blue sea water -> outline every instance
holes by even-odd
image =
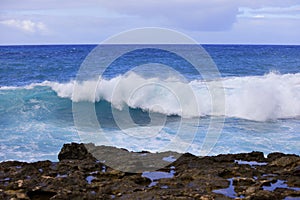
[[[79,93],[83,95],[78,99],[74,101],[73,90],[77,73],[82,63],[95,45],[43,45],[38,46],[0,46],[0,161],[11,160],[34,161],[44,159],[57,160],[57,154],[64,143],[84,141],[74,123],[72,106],[89,102],[95,103],[95,109],[102,128],[113,145],[136,151],[144,150],[157,151],[161,146],[166,146],[172,141],[179,145],[186,143],[186,137],[176,137],[176,131],[180,125],[188,137],[194,125],[193,121],[200,120],[198,130],[189,146],[188,151],[199,156],[208,126],[212,117],[220,118],[220,124],[222,116],[213,114],[207,101],[210,97],[205,84],[198,73],[194,71],[182,60],[175,62],[160,51],[155,51],[127,54],[129,58],[134,60],[134,66],[144,62],[150,57],[152,62],[156,59],[163,59],[165,65],[174,65],[176,70],[188,77],[188,86],[192,88],[198,101],[200,112],[195,114],[191,111],[183,115],[175,102],[164,91],[157,88],[149,88],[139,91],[139,95],[129,102],[124,97],[130,90],[131,85],[146,82],[153,79],[162,81],[172,79],[168,77],[161,80],[161,74],[148,68],[143,69],[143,74],[151,77],[142,76],[134,72],[124,75],[129,65],[128,60],[124,59],[117,62],[104,74],[102,81],[105,84],[97,89],[96,97],[92,99],[86,94],[92,81],[82,84]],[[209,154],[248,152],[255,150],[267,153],[277,151],[288,153],[300,154],[300,46],[242,45],[203,45],[219,69],[221,77],[212,81],[221,81],[224,87],[225,97],[225,121],[219,139]],[[128,108],[131,116],[137,127],[126,126],[126,131],[132,133],[131,137],[123,133],[113,118],[112,109],[119,111],[125,110]],[[159,118],[166,119],[164,126],[160,129],[159,134],[152,134],[157,131],[157,125],[151,125],[151,115],[155,115]],[[118,81],[122,81],[122,85],[117,92],[117,101],[111,101],[110,94]],[[172,80],[167,83],[181,90],[182,84],[179,80]],[[184,124],[180,123],[182,118],[187,119]],[[138,136],[151,135],[146,138]]]

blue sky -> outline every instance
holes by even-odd
[[[110,36],[129,29],[145,27],[160,27],[173,29],[184,33],[190,36],[200,43],[229,44],[300,44],[300,0],[211,0],[207,1],[201,0],[90,0],[0,0],[0,44],[71,44],[90,43],[97,44]]]

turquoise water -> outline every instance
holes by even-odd
[[[222,45],[204,45],[205,50],[209,53],[219,69],[221,77],[210,81],[223,83],[225,95],[225,122],[223,126],[222,116],[212,112],[209,100],[210,96],[205,80],[183,60],[173,57],[165,52],[148,49],[138,53],[132,52],[116,62],[105,72],[101,80],[103,84],[97,88],[96,96],[91,98],[85,94],[93,80],[88,80],[78,89],[79,100],[74,101],[73,90],[77,73],[81,64],[89,53],[95,46],[91,45],[55,45],[51,46],[0,46],[0,161],[11,160],[34,161],[44,159],[57,160],[57,154],[64,143],[86,141],[78,131],[74,123],[72,105],[88,103],[94,103],[95,110],[105,136],[111,145],[138,151],[142,150],[159,151],[170,143],[174,143],[179,146],[188,145],[187,151],[199,156],[210,123],[211,117],[215,117],[215,123],[223,127],[221,134],[209,154],[246,152],[257,150],[266,153],[277,151],[300,154],[300,46]],[[135,95],[132,102],[123,97],[130,91],[133,85],[140,83],[146,83],[151,79],[161,84],[166,82],[170,88],[176,88],[184,93],[184,88],[187,84],[193,91],[199,106],[199,113],[189,109],[189,104],[184,105],[188,112],[181,113],[177,103],[166,90],[153,86],[144,88]],[[124,74],[131,66],[162,60],[165,65],[171,65],[181,74],[188,78],[184,85],[181,80],[173,79],[172,75],[162,73],[147,67],[142,69],[142,73],[136,72],[131,72]],[[119,112],[120,115],[128,109],[135,126],[124,123],[129,125],[121,129],[114,119],[113,112]],[[110,98],[111,92],[119,81],[123,83],[116,93],[116,101]],[[153,116],[157,119],[165,120],[165,124],[151,122]],[[102,144],[101,138],[96,138],[93,142]],[[188,102],[189,96],[183,94],[184,102]],[[183,134],[177,135],[177,131],[180,126]],[[197,130],[195,134],[190,136],[195,129],[195,123]],[[169,150],[177,150],[175,146]],[[129,64],[128,59],[134,60]]]

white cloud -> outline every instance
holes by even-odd
[[[166,26],[170,28],[204,31],[218,31],[230,29],[233,24],[236,20],[236,16],[238,13],[238,8],[236,4],[233,0],[212,0],[208,1],[190,0],[162,0],[164,1],[156,0],[145,0],[141,1],[131,0],[122,1],[114,0],[107,1],[102,0],[101,6],[112,11],[127,15],[145,19],[145,21],[153,19],[157,20],[157,26]]]
[[[151,26],[170,28],[186,33],[203,43],[293,43],[300,44],[300,19],[300,6],[299,0],[245,0],[241,1],[235,0],[212,0],[208,1],[194,0],[108,0],[66,0],[62,1],[56,0],[25,0],[21,1],[17,0],[1,0],[0,7],[0,33],[1,31],[0,43],[96,43],[112,35],[128,29]],[[18,29],[23,31],[13,31],[13,29]]]
[[[43,3],[39,3],[39,0],[24,0],[22,4],[16,2],[18,0],[3,0],[0,10],[0,13],[2,9],[6,15],[10,14],[15,15],[43,16],[47,15],[56,16],[67,16],[71,18],[75,16],[90,16],[104,18],[111,18],[107,20],[118,20],[118,18],[123,18],[123,23],[130,26],[137,21],[143,21],[144,26],[162,26],[171,28],[182,29],[206,31],[218,31],[230,29],[233,24],[236,20],[236,16],[238,13],[238,7],[234,0],[212,0],[208,1],[190,0],[145,0],[141,1],[133,0],[86,0],[80,1],[66,0],[58,2],[51,0],[44,0]]]
[[[300,19],[300,5],[292,5],[294,6],[284,7],[264,7],[258,8],[240,7],[239,9],[240,15],[239,13],[238,17],[253,18],[257,18],[258,16],[266,18],[279,18],[284,19],[282,18],[291,19]]]
[[[25,20],[7,19],[9,20],[4,20],[0,21],[0,25],[1,24],[12,27],[16,28],[25,32],[31,33],[42,32],[46,32],[47,30],[47,28],[44,23],[40,22],[34,22],[30,20]]]

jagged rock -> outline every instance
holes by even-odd
[[[285,154],[280,152],[274,152],[272,153],[271,153],[267,155],[267,159],[270,161],[273,161],[274,160],[282,157],[286,155]]]
[[[182,155],[172,152],[154,153],[144,152],[136,153],[114,147],[96,146],[92,144],[87,145],[73,143],[64,145],[59,155],[59,162],[41,161],[33,163],[10,161],[0,163],[0,199],[81,199],[206,199],[232,199],[224,193],[216,193],[216,191],[234,190],[233,197],[238,198],[242,195],[247,199],[283,199],[288,196],[300,197],[299,170],[300,162],[298,156],[279,153],[270,154],[268,158],[264,158],[263,153],[259,152],[200,157],[187,153]],[[93,155],[103,156],[116,155],[111,158],[117,160],[122,158],[119,163],[125,165],[131,170],[137,162],[130,159],[141,158],[141,163],[150,165],[160,161],[163,167],[154,172],[154,178],[144,177],[142,172],[136,173],[115,169],[109,166],[108,162],[102,163],[94,158]],[[272,192],[264,189],[278,182],[284,180],[288,187],[276,188]],[[268,165],[237,164],[234,160],[243,160],[261,162],[267,162]],[[175,162],[163,161],[163,158],[171,156],[178,158]],[[156,173],[165,175],[160,177]]]
[[[72,144],[64,144],[62,149],[61,150],[58,155],[58,158],[61,162],[61,160],[72,159],[78,160],[89,159],[93,159],[93,157],[91,153],[89,152],[88,151],[83,143],[79,144],[75,143],[70,143]]]
[[[269,191],[261,190],[251,195],[250,200],[280,200],[281,198],[275,194]]]
[[[257,161],[262,162],[266,161],[266,160],[263,153],[261,152],[254,151],[250,153],[231,154],[223,154],[216,156],[214,156],[211,158],[218,162],[233,162],[235,160],[253,161]]]
[[[233,181],[233,185],[248,186],[255,184],[257,182],[252,178],[248,178],[236,177],[238,178],[234,178]]]
[[[295,167],[292,172],[294,176],[300,176],[300,165],[299,165]]]
[[[300,161],[300,157],[296,156],[283,156],[285,157],[281,157],[276,159],[270,163],[271,166],[275,166],[284,167],[295,164]]]

